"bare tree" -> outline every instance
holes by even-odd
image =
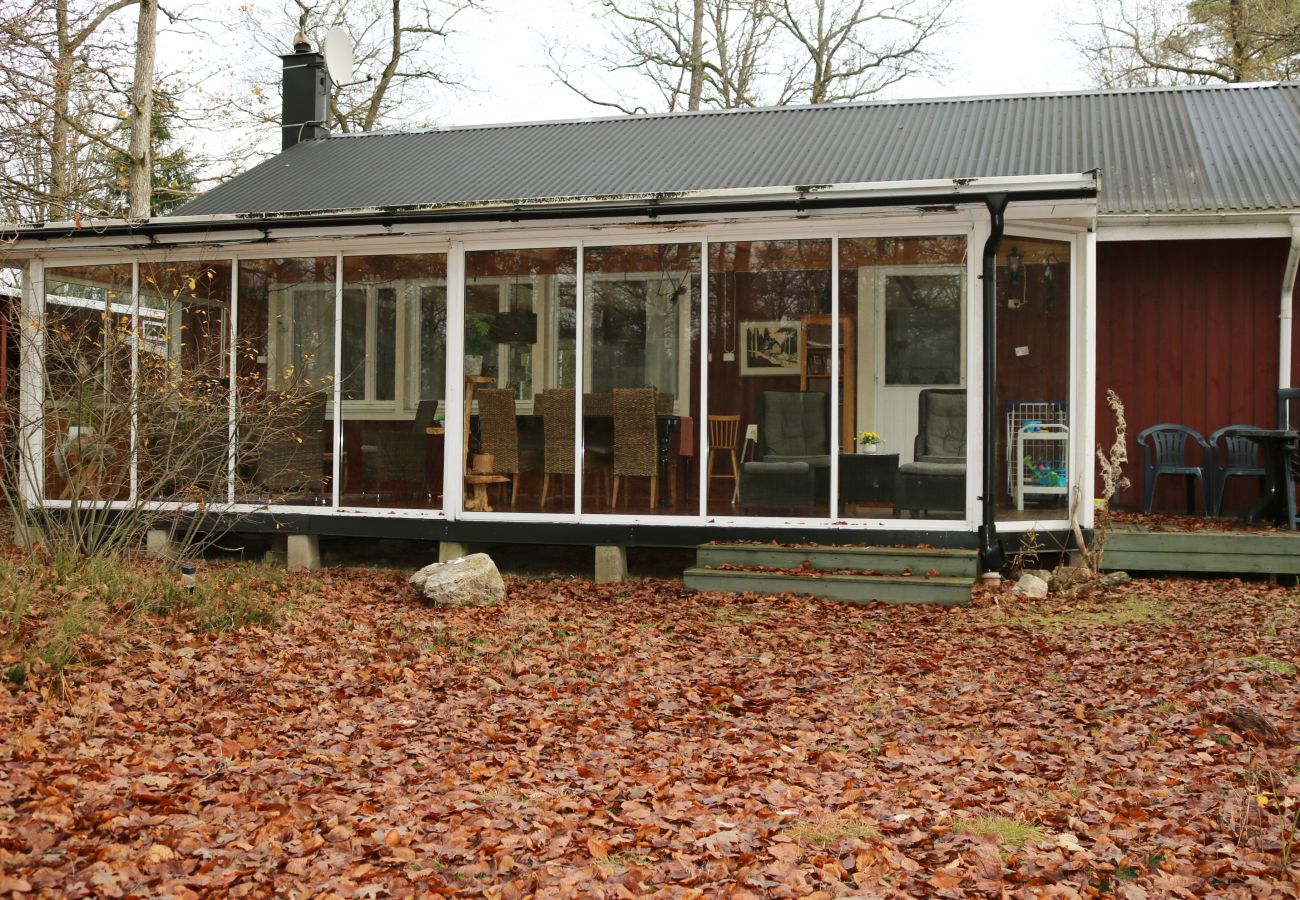
[[[85,210],[81,200],[109,178],[102,163],[110,133],[122,125],[120,91],[116,92],[117,69],[130,49],[120,33],[118,14],[138,1],[86,2],[79,0],[28,0],[9,7],[0,24],[4,63],[0,63],[0,138],[8,157],[4,164],[5,212],[13,220],[63,218]]]
[[[122,213],[142,219],[150,214],[152,191],[152,147],[157,122],[153,114],[158,0],[28,0],[0,17],[0,147],[9,152],[0,166],[4,189],[0,212],[10,221],[62,219],[85,214]],[[131,7],[138,8],[134,40],[128,36],[127,16]],[[113,208],[122,196],[130,201],[125,210]]]
[[[670,0],[602,0],[600,18],[610,31],[610,45],[592,52],[574,53],[567,44],[552,39],[547,45],[548,68],[555,79],[590,103],[627,114],[761,105],[761,84],[768,73],[763,65],[777,26],[766,0],[692,0],[683,4]]]
[[[939,67],[929,51],[930,39],[947,24],[951,0],[900,0],[892,5],[880,0],[692,0],[688,4],[664,0],[601,0],[602,16],[610,28],[611,44],[573,66],[567,46],[553,40],[547,47],[553,77],[591,103],[629,113],[845,101],[870,96],[906,77]],[[612,78],[592,87],[591,81]]]
[[[370,131],[395,123],[400,109],[403,127],[430,123],[433,117],[427,112],[434,89],[463,87],[462,81],[448,61],[447,40],[453,33],[453,21],[471,9],[482,9],[478,0],[281,0],[272,8],[255,3],[241,4],[238,25],[249,37],[249,57],[240,64],[244,74],[235,79],[235,92],[224,91],[209,98],[213,110],[234,107],[234,126],[255,125],[265,134],[278,135],[277,129],[261,127],[277,123],[280,112],[277,99],[280,69],[272,64],[277,55],[289,52],[295,31],[302,33],[318,49],[331,27],[342,27],[353,40],[357,83],[334,86],[329,106],[332,129],[342,132]],[[258,147],[258,154],[270,148]]]
[[[773,5],[773,13],[785,34],[794,41],[794,52],[787,67],[780,102],[834,103],[867,98],[910,76],[940,69],[940,63],[928,50],[931,39],[947,25],[951,0],[900,0],[891,4],[868,0],[780,0]]]
[[[1092,21],[1076,25],[1072,41],[1081,54],[1095,83],[1104,87],[1132,87],[1174,84],[1234,83],[1259,80],[1286,80],[1300,77],[1300,0],[1094,0]]]
[[[129,216],[139,219],[148,218],[151,211],[152,187],[152,164],[151,149],[153,129],[154,75],[158,5],[156,0],[137,0],[139,8],[132,89],[131,94],[129,160]]]

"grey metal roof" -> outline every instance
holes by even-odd
[[[705,112],[334,136],[294,147],[177,209],[176,215],[271,213],[409,207],[446,203],[601,197],[660,192],[981,177],[1102,172],[1101,214],[1153,214],[1300,209],[1300,82],[1289,83],[941,99]]]

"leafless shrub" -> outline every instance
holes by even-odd
[[[324,498],[327,482],[323,472],[325,387],[283,378],[280,391],[267,391],[263,374],[255,368],[231,381],[227,357],[212,364],[182,366],[170,335],[145,329],[113,304],[50,304],[40,319],[19,313],[11,324],[22,346],[26,376],[17,397],[2,407],[6,455],[0,489],[14,516],[16,539],[48,555],[64,571],[89,557],[115,557],[142,547],[147,531],[166,529],[178,558],[192,558],[238,523],[242,515],[234,502],[268,504],[290,499],[315,503]]]

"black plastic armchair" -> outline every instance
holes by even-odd
[[[1211,505],[1211,481],[1209,477],[1211,447],[1198,431],[1188,427],[1168,422],[1149,427],[1138,435],[1137,440],[1143,451],[1144,493],[1143,513],[1151,513],[1157,480],[1162,475],[1182,475],[1186,477],[1188,515],[1194,514],[1194,496],[1193,479],[1200,479],[1204,511],[1208,516]],[[1200,449],[1200,464],[1189,464],[1187,446],[1190,440]]]
[[[1210,451],[1211,497],[1212,516],[1220,517],[1227,479],[1233,476],[1254,476],[1262,480],[1266,473],[1261,461],[1258,444],[1239,434],[1227,433],[1259,429],[1252,425],[1230,425],[1215,431],[1209,438]]]

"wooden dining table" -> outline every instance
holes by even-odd
[[[656,431],[661,482],[669,486],[669,491],[661,493],[661,506],[675,504],[677,500],[676,480],[670,477],[671,444],[672,438],[681,428],[681,417],[677,415],[656,415]],[[608,435],[612,446],[613,426],[613,416],[609,414],[583,414],[584,435]],[[543,426],[541,413],[521,413],[516,416],[518,433],[539,436],[538,447]],[[479,431],[479,416],[475,414],[470,417],[470,430],[476,441]]]

